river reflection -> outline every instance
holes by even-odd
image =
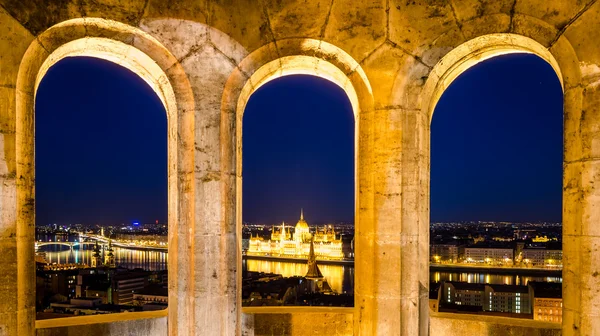
[[[113,246],[115,258],[117,266],[131,269],[135,268],[139,268],[150,271],[167,270],[168,252],[145,250],[134,250]],[[44,252],[46,260],[51,263],[62,264],[75,263],[91,265],[92,250],[94,246],[92,244],[78,245],[72,249],[67,246],[57,245],[48,245],[39,247],[38,252]],[[53,241],[67,241],[71,242],[76,241],[78,237],[75,235],[65,235],[37,234],[35,240],[44,242]]]
[[[243,265],[243,270],[280,274],[285,277],[298,276],[304,276],[307,271],[307,263],[301,263],[273,261],[260,260],[244,259],[242,263]],[[328,265],[319,265],[319,268],[327,280],[330,286],[335,292],[352,294],[354,286],[354,266]]]
[[[473,283],[479,283],[483,284],[487,283],[492,284],[519,285],[527,285],[529,281],[562,282],[562,277],[527,276],[519,275],[494,274],[492,273],[473,273],[451,272],[444,272],[432,271],[430,274],[430,282],[453,281]]]
[[[166,252],[143,250],[133,250],[113,247],[114,251],[115,259],[117,266],[131,269],[135,268],[139,268],[150,271],[158,271],[167,269],[168,255]],[[38,249],[39,252],[45,252],[45,258],[49,263],[64,264],[75,263],[91,265],[91,258],[93,245],[81,246],[72,250],[64,246],[43,246]]]

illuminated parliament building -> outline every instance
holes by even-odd
[[[308,258],[310,251],[311,239],[314,239],[314,249],[317,260],[339,260],[344,259],[344,255],[342,251],[342,240],[337,237],[335,231],[331,225],[316,229],[315,234],[311,233],[310,229],[301,211],[300,219],[297,223],[292,234],[292,226],[286,226],[284,222],[279,226],[274,226],[272,232],[270,241],[258,236],[250,238],[247,255],[298,258],[303,259]]]

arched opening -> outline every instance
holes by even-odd
[[[435,303],[435,312],[466,312],[524,318],[559,323],[562,310],[562,228],[563,94],[560,79],[550,62],[534,54],[514,53],[487,59],[454,76],[445,84],[443,93],[437,102],[431,122],[431,190],[430,303]]]
[[[165,310],[168,301],[167,286],[167,231],[167,122],[165,106],[152,87],[134,72],[112,62],[92,57],[65,57],[47,69],[37,88],[35,106],[36,208],[36,309],[38,319],[130,311]]]
[[[242,292],[242,306],[290,305],[353,306],[354,274],[353,259],[355,184],[355,124],[352,106],[345,91],[337,85],[325,79],[306,75],[295,75],[278,78],[265,84],[251,95],[244,109],[242,136],[243,167]],[[312,257],[317,266],[311,266]]]
[[[16,231],[20,238],[17,244],[18,261],[17,266],[18,283],[17,288],[17,305],[19,312],[18,333],[33,334],[36,327],[53,326],[53,321],[35,321],[35,264],[34,239],[35,235],[34,182],[34,115],[35,91],[48,69],[63,58],[73,56],[89,56],[111,61],[125,67],[141,77],[157,94],[167,113],[168,142],[168,200],[169,250],[173,252],[169,261],[169,269],[176,273],[181,272],[182,254],[177,254],[182,244],[178,239],[177,230],[188,228],[190,221],[190,204],[179,201],[190,193],[190,189],[180,187],[191,184],[191,175],[177,178],[177,174],[192,169],[193,147],[189,145],[193,140],[193,123],[194,102],[191,88],[182,68],[168,51],[153,38],[139,30],[121,23],[100,19],[85,18],[69,20],[53,26],[32,42],[21,61],[16,88],[17,92],[15,108],[16,130],[16,172],[21,182],[16,187],[16,200],[13,209],[6,209],[16,217]],[[181,291],[186,290],[171,278],[170,303],[176,305]],[[153,313],[142,313],[124,316],[116,319],[133,319],[149,315],[166,317],[166,310]],[[86,25],[94,25],[94,31],[84,29]],[[167,324],[161,322],[160,327],[167,331]],[[169,314],[169,319],[176,319],[176,314]],[[136,40],[135,48],[131,43]],[[176,82],[177,86],[170,85]]]

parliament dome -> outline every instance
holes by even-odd
[[[303,214],[303,210],[301,210],[301,214],[300,219],[297,223],[295,227],[296,232],[300,231],[299,230],[308,232],[309,231],[309,227],[307,223],[304,219]]]

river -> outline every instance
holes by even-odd
[[[561,277],[496,274],[492,272],[483,272],[477,271],[465,272],[431,271],[429,280],[433,282],[448,281],[460,281],[472,283],[483,283],[517,285],[525,285],[530,281],[563,282]],[[146,270],[155,271],[167,269],[168,256],[167,252],[144,250],[133,250],[124,248],[114,247],[114,251],[117,265],[126,268],[141,268]],[[71,249],[67,246],[52,245],[40,247],[39,251],[45,252],[47,260],[52,263],[62,264],[69,263],[82,263],[91,264],[91,258],[93,245],[84,245]],[[242,264],[243,270],[255,271],[281,274],[285,277],[297,275],[304,276],[307,270],[307,265],[303,262],[287,262],[260,260],[244,260]],[[335,292],[352,294],[354,285],[354,266],[348,265],[318,265],[331,287]],[[37,236],[38,241],[55,241],[56,238],[45,236]],[[58,237],[62,241],[69,240],[73,242],[74,238]]]

